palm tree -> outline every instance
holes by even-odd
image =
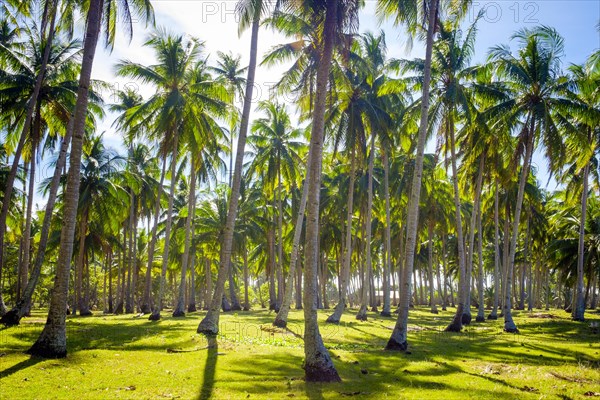
[[[212,335],[218,333],[219,313],[223,295],[225,280],[229,272],[233,242],[233,237],[237,216],[242,174],[242,168],[246,139],[249,123],[256,66],[257,59],[258,33],[261,19],[268,10],[269,1],[265,0],[240,0],[237,5],[237,11],[240,17],[240,22],[239,26],[240,32],[251,25],[250,60],[244,95],[244,100],[238,140],[233,178],[228,205],[227,222],[220,251],[219,268],[216,285],[210,307],[207,314],[197,328],[197,332]]]
[[[583,321],[585,310],[584,283],[584,260],[585,230],[590,169],[596,165],[598,158],[598,151],[597,144],[599,137],[598,125],[600,110],[600,92],[598,88],[600,81],[600,71],[593,70],[593,60],[591,56],[585,65],[573,65],[569,68],[577,91],[569,93],[569,97],[581,104],[585,109],[576,116],[577,135],[572,135],[567,144],[575,156],[574,166],[581,174],[582,183],[581,200],[581,214],[579,232],[577,275],[576,302],[573,311],[573,320]],[[572,173],[573,169],[567,170]]]
[[[129,6],[134,7],[137,14],[147,21],[153,21],[153,13],[150,4],[143,0],[135,0],[117,8],[114,3],[119,0],[91,0],[87,12],[87,21],[81,69],[76,103],[73,115],[73,122],[69,126],[66,136],[72,136],[70,159],[70,165],[65,196],[59,255],[57,262],[56,278],[46,325],[34,345],[28,350],[28,354],[52,358],[65,357],[67,352],[66,345],[66,318],[65,311],[67,302],[68,282],[75,230],[80,179],[80,166],[84,133],[87,111],[88,95],[95,52],[103,18],[103,10],[106,6],[110,11],[103,20],[108,24],[113,23],[112,27],[114,32],[114,20],[121,16],[121,12],[131,17]],[[131,22],[131,18],[124,20]]]
[[[518,41],[521,46],[517,55],[512,55],[508,46],[497,46],[491,49],[489,58],[501,83],[505,87],[507,99],[485,111],[483,115],[492,120],[497,120],[496,127],[518,133],[519,145],[515,160],[523,158],[514,213],[508,260],[506,287],[503,304],[504,318],[504,329],[508,332],[519,332],[511,315],[512,281],[523,200],[532,157],[538,137],[543,143],[553,171],[564,162],[564,147],[559,128],[563,128],[568,131],[572,129],[565,111],[577,109],[576,104],[560,95],[568,81],[560,76],[560,58],[563,54],[563,39],[553,28],[545,27],[518,30],[511,38]]]
[[[405,351],[408,347],[407,336],[408,315],[411,292],[410,278],[413,272],[418,226],[418,215],[424,152],[427,134],[432,55],[433,51],[434,37],[437,30],[440,11],[440,0],[430,0],[424,3],[420,1],[410,0],[397,1],[387,0],[379,0],[378,12],[385,17],[393,15],[395,24],[406,25],[410,34],[414,35],[426,25],[426,48],[423,72],[423,80],[421,100],[421,111],[416,150],[415,170],[411,186],[407,216],[406,239],[404,254],[404,265],[399,313],[397,322],[385,349]],[[471,3],[467,0],[449,1],[462,10]]]

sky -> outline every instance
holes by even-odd
[[[490,1],[475,1],[464,23],[472,23],[481,8],[484,13],[478,24],[478,32],[473,63],[485,63],[489,47],[499,44],[510,44],[512,49],[516,49],[516,44],[510,42],[510,35],[520,28],[544,25],[556,28],[565,39],[565,51],[564,64],[581,63],[596,49],[600,47],[600,34],[597,28],[600,20],[600,0],[546,0],[530,1],[500,0]],[[205,42],[205,55],[215,61],[217,51],[230,52],[240,54],[244,65],[248,62],[250,35],[249,30],[238,37],[237,20],[235,13],[235,0],[215,1],[193,0],[153,0],[156,24],[174,33],[191,35]],[[103,94],[107,103],[115,101],[111,92],[131,86],[146,97],[152,94],[152,88],[142,87],[138,83],[115,77],[114,64],[120,60],[125,59],[149,65],[154,62],[153,53],[142,45],[152,29],[139,21],[134,21],[134,35],[131,43],[123,33],[125,29],[120,29],[114,49],[110,52],[101,47],[103,43],[99,44],[93,71],[93,78],[108,82],[112,90]],[[424,57],[424,44],[416,40],[409,51],[402,27],[395,27],[389,22],[381,22],[376,15],[376,0],[366,0],[364,9],[359,13],[360,32],[381,30],[385,31],[389,57],[401,58]],[[268,96],[269,89],[277,81],[285,66],[270,68],[259,67],[256,74],[254,103]],[[104,133],[108,145],[122,151],[123,147],[119,133],[111,126],[116,115],[109,114],[100,122],[99,131]],[[261,29],[259,33],[259,61],[272,46],[287,42],[284,37],[270,30]],[[543,157],[538,151],[534,156],[533,164],[538,168],[540,182],[545,186],[548,178]],[[52,174],[49,168],[39,175],[40,180]],[[552,180],[548,188],[553,189],[557,184]],[[433,146],[429,144],[428,149],[432,150]]]

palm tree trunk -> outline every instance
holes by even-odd
[[[340,283],[340,298],[338,303],[334,309],[334,313],[327,318],[326,322],[337,324],[339,323],[346,306],[346,298],[348,295],[348,286],[350,271],[350,267],[352,255],[352,227],[353,205],[354,192],[356,169],[356,164],[355,149],[353,145],[351,151],[350,168],[348,192],[347,205],[346,225],[345,234],[344,257],[339,279]]]
[[[462,223],[460,195],[458,184],[458,172],[456,164],[455,142],[454,131],[454,122],[451,116],[448,121],[448,126],[451,150],[452,178],[454,189],[454,197],[458,251],[459,273],[459,283],[457,311],[451,323],[446,327],[446,331],[453,332],[458,332],[462,329],[463,315],[467,310],[470,318],[470,309],[467,309],[470,296],[469,292],[471,276],[467,274],[465,266],[464,241]]]
[[[163,160],[161,171],[161,175],[159,183],[154,214],[154,224],[152,230],[150,242],[148,248],[148,262],[145,279],[144,291],[141,309],[142,313],[146,314],[151,312],[151,296],[152,282],[151,277],[152,267],[154,259],[154,254],[157,238],[157,231],[161,206],[160,203],[166,170],[166,155]]]
[[[176,173],[178,151],[179,133],[177,129],[171,131],[174,136],[173,141],[173,150],[171,156],[171,164],[170,168],[171,172],[170,181],[170,188],[168,201],[167,216],[165,227],[165,242],[163,251],[162,266],[159,288],[158,296],[151,315],[149,316],[149,320],[155,321],[161,318],[160,312],[161,312],[163,305],[163,300],[166,282],[166,276],[169,260],[169,256],[171,239],[172,217],[174,199],[175,195]]]
[[[190,272],[190,280],[188,300],[188,306],[187,308],[188,312],[193,312],[197,311],[196,304],[196,292],[195,277],[196,273],[195,268],[196,253],[196,249],[194,245],[192,245],[190,264],[189,270]],[[194,241],[192,237],[192,242]]]
[[[283,302],[284,293],[283,272],[283,216],[282,193],[281,171],[278,171],[277,208],[277,300],[279,311]]]
[[[210,304],[212,292],[212,268],[210,259],[207,256],[205,259],[205,268],[206,290],[206,294],[204,304],[204,309],[207,310],[210,308]]]
[[[44,20],[49,16],[50,18],[50,24],[43,55],[32,94],[27,104],[25,122],[24,122],[19,141],[15,151],[13,162],[5,183],[4,196],[2,200],[2,206],[0,210],[0,283],[2,280],[2,272],[4,264],[4,244],[6,225],[14,183],[17,175],[18,166],[26,138],[30,130],[39,95],[44,79],[55,33],[56,10],[57,12],[56,0],[49,0],[46,5],[46,14]],[[2,287],[0,284],[0,316],[6,315],[6,307],[2,295]],[[28,310],[30,300],[25,303],[26,310]],[[19,324],[20,316],[16,323]],[[44,23],[43,28],[47,25]],[[43,29],[41,33],[45,33]]]
[[[244,305],[243,310],[245,311],[249,311],[250,309],[249,296],[248,292],[249,282],[248,257],[248,252],[246,247],[247,243],[244,247],[243,259],[244,265]]]
[[[308,193],[309,170],[307,170],[305,181],[303,185],[302,193],[295,225],[293,241],[290,259],[290,264],[288,274],[286,280],[285,290],[282,304],[273,323],[274,326],[285,328],[287,325],[287,320],[292,300],[292,293],[293,289],[292,280],[295,272],[298,256],[299,247],[302,231]],[[309,148],[309,150],[308,160],[311,156]]]
[[[64,212],[59,254],[56,266],[56,277],[47,320],[44,329],[35,343],[28,351],[28,354],[51,358],[61,358],[67,355],[66,340],[66,313],[70,266],[72,254],[79,194],[81,156],[87,111],[88,91],[95,52],[101,25],[103,0],[91,1],[88,9],[86,31],[80,77],[74,116],[70,164],[66,190],[64,196]]]
[[[430,304],[431,308],[430,311],[434,314],[438,314],[437,305],[436,307],[434,294],[433,275],[433,233],[435,221],[431,220],[428,224],[428,270],[429,290]]]
[[[447,310],[447,294],[448,278],[446,256],[446,232],[442,232],[442,250],[441,248],[442,255],[442,262],[443,284],[443,293],[442,310],[445,311]]]
[[[418,226],[418,220],[424,152],[426,142],[428,119],[432,53],[439,0],[429,0],[429,12],[426,42],[426,50],[421,101],[421,112],[417,145],[417,152],[407,213],[407,232],[404,256],[405,260],[403,267],[403,278],[401,283],[402,289],[400,295],[400,300],[398,318],[391,336],[386,346],[386,350],[395,350],[406,351],[408,347],[407,334],[409,308],[411,293],[411,287],[410,278],[413,272]]]
[[[389,183],[389,166],[388,151],[383,145],[382,147],[384,170],[384,185],[385,207],[386,218],[385,221],[384,236],[383,285],[383,308],[380,316],[391,317],[390,290],[391,252],[391,217],[390,206]]]
[[[83,210],[80,217],[81,219],[79,225],[79,242],[78,257],[76,263],[76,278],[75,283],[76,297],[76,301],[74,309],[74,315],[78,310],[81,316],[89,315],[89,311],[88,307],[85,303],[83,295],[83,275],[85,251],[85,240],[87,233],[87,219],[88,214],[87,210]]]
[[[362,289],[362,296],[361,307],[355,318],[366,322],[367,318],[366,308],[368,303],[370,288],[370,275],[372,271],[371,242],[372,236],[372,217],[373,195],[373,174],[375,150],[375,135],[371,133],[371,142],[368,167],[367,209],[366,218],[366,227],[365,250],[367,276]]]
[[[306,381],[337,382],[341,380],[323,343],[318,324],[317,315],[317,277],[319,261],[319,220],[322,156],[324,137],[325,113],[327,100],[329,75],[334,46],[335,32],[338,9],[338,1],[327,1],[321,52],[317,70],[315,100],[313,111],[310,145],[311,157],[308,161],[308,193],[306,215],[307,213],[304,279],[304,347],[305,353],[304,368]]]
[[[211,306],[207,314],[198,326],[197,333],[215,334],[218,332],[219,315],[224,288],[224,284],[230,267],[232,249],[233,245],[233,237],[238,208],[244,152],[249,122],[253,91],[256,66],[259,28],[261,7],[257,7],[257,11],[252,24],[250,56],[243,109],[238,140],[235,165],[232,188],[231,188],[227,218],[221,246],[219,268],[215,291],[211,302]]]
[[[507,275],[505,301],[503,305],[504,311],[504,331],[511,333],[517,333],[518,329],[513,320],[511,312],[512,282],[517,241],[519,230],[519,225],[526,183],[528,178],[530,165],[533,152],[533,137],[535,133],[535,123],[532,119],[529,133],[529,137],[526,144],[524,162],[520,178],[517,199],[513,224],[513,229],[510,246]]]
[[[135,196],[132,190],[130,188],[130,213],[129,217],[128,238],[128,259],[127,276],[126,285],[125,308],[125,313],[133,313],[132,292],[132,277],[134,258],[134,254],[133,233],[134,229],[135,200]]]
[[[29,182],[27,201],[25,229],[23,235],[23,256],[19,268],[19,287],[22,292],[17,298],[19,298],[23,295],[28,283],[28,277],[30,262],[31,234],[32,211],[34,191],[35,189],[35,178],[36,164],[35,160],[36,156],[36,150],[35,145],[32,144],[32,151],[29,172]],[[40,125],[36,123],[35,125]]]
[[[191,242],[191,238],[193,229],[193,221],[196,198],[196,170],[194,153],[192,150],[190,168],[190,184],[188,196],[188,213],[185,224],[185,232],[184,251],[182,256],[181,269],[181,276],[179,288],[177,305],[173,312],[172,316],[175,317],[185,316],[185,303],[186,281]]]
[[[497,313],[499,302],[499,292],[500,290],[499,273],[500,256],[499,251],[499,201],[498,182],[496,177],[495,181],[494,196],[494,287],[494,294],[493,307],[491,312],[488,317],[488,319],[493,320],[497,320]]]
[[[63,169],[66,163],[67,154],[72,134],[72,128],[67,130],[66,135],[63,139],[50,184],[50,188],[47,201],[35,260],[27,286],[23,294],[14,307],[0,319],[0,323],[9,326],[18,325],[22,317],[28,313],[35,288],[38,283],[48,241],[52,218]],[[71,119],[69,124],[73,124]]]
[[[482,231],[481,210],[481,205],[479,204],[477,208],[477,223],[478,239],[477,237],[478,245],[478,304],[478,313],[476,318],[476,322],[485,322],[484,296],[484,281],[483,258],[483,243],[482,245],[483,237]],[[481,166],[483,170],[483,157],[482,160]]]
[[[589,167],[589,163],[584,167],[583,174],[583,188],[581,198],[581,214],[579,235],[577,269],[576,298],[576,302],[572,316],[573,320],[578,321],[584,321],[585,305],[583,289],[584,285],[584,272],[585,238],[585,226],[587,210],[588,185]]]

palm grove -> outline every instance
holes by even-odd
[[[277,312],[273,324],[285,328],[290,307],[303,309],[306,380],[340,380],[319,332],[316,309],[331,309],[327,323],[340,323],[347,307],[358,307],[357,320],[376,312],[397,320],[386,350],[408,349],[408,315],[413,305],[428,305],[433,313],[455,306],[456,314],[446,329],[455,333],[474,320],[503,318],[506,332],[518,332],[510,310],[560,307],[572,312],[573,319],[583,321],[586,308],[596,309],[599,285],[600,200],[598,196],[598,151],[600,107],[600,53],[592,53],[584,65],[564,65],[563,37],[549,26],[532,27],[515,32],[509,43],[491,47],[485,65],[472,64],[478,18],[469,25],[464,20],[469,0],[378,0],[376,11],[410,37],[425,39],[425,59],[395,59],[388,56],[384,33],[358,33],[360,0],[290,1],[240,0],[237,5],[240,32],[250,29],[249,66],[232,53],[207,54],[202,40],[156,26],[144,44],[154,55],[154,60],[114,60],[114,74],[152,89],[149,98],[129,89],[103,99],[107,84],[91,77],[98,41],[111,49],[117,34],[132,35],[133,19],[155,25],[150,1],[93,0],[82,4],[61,0],[2,2],[0,33],[0,103],[2,208],[0,215],[0,312],[4,325],[16,325],[35,306],[49,309],[46,325],[28,353],[48,357],[66,357],[66,313],[143,313],[158,321],[166,308],[176,318],[204,308],[197,332],[212,335],[218,333],[220,312],[266,307]],[[255,71],[283,63],[287,68],[269,97],[252,102]],[[531,157],[540,150],[562,189],[548,193],[538,181]],[[122,136],[124,150],[120,153],[106,145],[97,123],[109,111],[116,116],[112,128]],[[261,55],[256,50],[261,33],[275,31],[290,39]],[[86,21],[81,38],[74,34],[77,19]],[[35,193],[43,194],[44,207],[34,209]],[[50,171],[48,179],[39,180],[41,166]],[[434,153],[425,153],[427,142],[436,143]]]

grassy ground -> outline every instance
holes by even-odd
[[[453,309],[433,316],[424,308],[411,312],[410,355],[382,351],[396,319],[380,317],[371,312],[367,323],[354,320],[355,311],[346,312],[339,327],[325,324],[326,312],[320,312],[321,330],[343,382],[338,384],[306,384],[303,380],[302,311],[291,311],[289,332],[272,328],[273,313],[262,311],[223,314],[216,348],[207,348],[207,338],[194,333],[203,313],[192,313],[183,318],[166,317],[159,323],[129,316],[68,317],[69,358],[58,360],[33,359],[23,353],[36,339],[43,326],[44,314],[38,311],[17,327],[0,330],[0,399],[44,399],[48,398],[91,399],[129,398],[134,399],[189,398],[212,399],[280,399],[285,397],[319,399],[350,398],[393,399],[551,399],[600,398],[600,334],[593,332],[590,321],[600,321],[600,315],[588,313],[586,323],[571,322],[564,311],[515,312],[516,322],[522,333],[518,335],[502,333],[502,321],[474,323],[459,334],[444,334],[443,329],[452,316]]]

